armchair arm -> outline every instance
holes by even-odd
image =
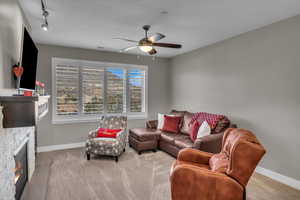
[[[91,131],[90,131],[88,135],[88,139],[91,139],[96,137],[98,133],[98,130],[96,129]]]
[[[214,153],[218,153],[220,152],[222,147],[222,141],[224,132],[221,133],[208,135],[200,138],[196,139],[194,143],[193,148],[203,151]]]
[[[233,179],[224,174],[215,172],[195,166],[191,165],[186,165],[178,165],[172,170],[170,175],[171,189],[172,200],[204,200],[208,199],[223,200],[242,200],[243,196],[244,188],[237,182]]]
[[[213,154],[205,152],[190,148],[185,148],[180,151],[177,157],[177,160],[189,162],[192,162],[202,164],[207,164],[209,163],[209,159],[211,158]]]
[[[150,120],[146,122],[146,127],[150,129],[157,129],[158,121],[159,120]]]
[[[126,145],[127,131],[128,130],[124,129],[118,133],[117,138],[116,138],[120,145],[121,145],[122,149],[125,148]]]

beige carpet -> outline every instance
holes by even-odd
[[[170,199],[169,176],[169,170],[174,158],[161,151],[155,153],[150,152],[139,155],[129,147],[120,157],[118,164],[112,158],[98,158],[87,161],[85,158],[83,149],[75,149],[43,153],[39,154],[38,161],[38,167],[29,189],[26,199],[67,200],[163,200]],[[44,185],[41,179],[46,179]],[[35,188],[40,186],[40,189]]]
[[[139,156],[132,148],[127,148],[126,152],[120,156],[118,164],[112,158],[98,158],[87,161],[84,154],[84,149],[74,149],[43,153],[38,154],[36,170],[31,181],[26,187],[22,200],[170,200],[169,170],[174,158],[161,151],[154,153],[149,151]],[[247,187],[247,200],[296,200],[300,199],[300,191],[294,189],[258,174],[254,174]]]

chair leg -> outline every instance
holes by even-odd
[[[124,147],[123,152],[125,152],[125,148]]]
[[[141,155],[141,151],[138,151],[138,154]]]
[[[87,159],[88,160],[90,160],[90,153],[86,153]]]
[[[115,156],[115,162],[118,162],[118,156]]]

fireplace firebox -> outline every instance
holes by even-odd
[[[16,190],[15,199],[18,200],[20,199],[26,184],[28,180],[28,164],[27,145],[27,141],[20,149],[16,154],[14,157],[15,161],[15,182]]]

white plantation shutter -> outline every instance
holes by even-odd
[[[63,65],[57,65],[56,68],[56,114],[59,115],[75,115],[79,113],[79,68],[75,66]]]
[[[136,118],[147,117],[147,66],[133,65],[101,62],[58,58],[52,58],[52,83],[53,123],[80,122],[99,120],[99,117],[106,115],[113,115],[126,114],[130,117]]]
[[[106,73],[106,107],[107,113],[122,113],[126,110],[125,101],[125,70],[120,68],[107,68]]]
[[[129,96],[129,111],[132,112],[144,112],[144,104],[143,106],[145,94],[144,90],[145,82],[145,70],[137,69],[129,69],[127,73],[128,80]]]
[[[81,73],[82,79],[82,95],[83,113],[88,114],[100,114],[104,112],[104,68],[96,68],[82,67]]]

